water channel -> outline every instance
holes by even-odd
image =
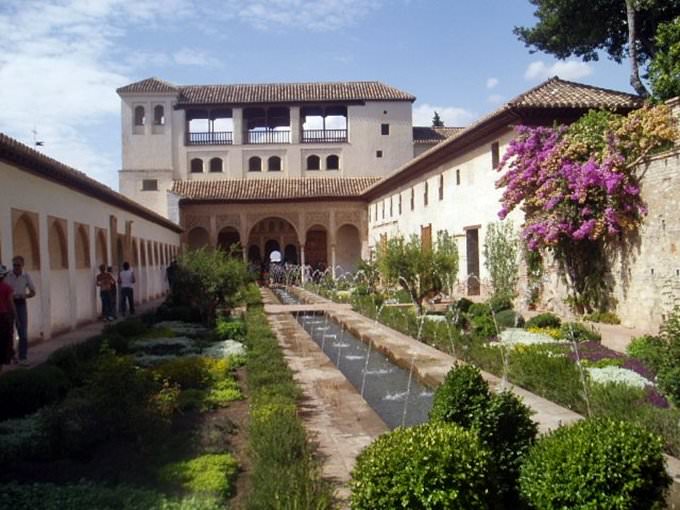
[[[313,312],[302,312],[294,314],[298,321],[329,358],[353,385],[366,401],[390,428],[401,426],[409,426],[425,422],[432,406],[433,391],[417,381],[412,372],[397,366],[381,353],[359,339],[325,314]],[[296,304],[300,301],[283,288],[272,289],[283,304]]]

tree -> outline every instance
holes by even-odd
[[[536,7],[535,16],[539,19],[535,27],[515,27],[514,32],[528,47],[551,54],[561,59],[574,55],[582,58],[586,61],[598,61],[600,51],[604,51],[614,60],[619,63],[628,56],[631,66],[631,84],[640,95],[648,95],[646,89],[639,78],[638,65],[646,63],[655,56],[657,49],[655,37],[659,24],[670,21],[680,14],[680,0],[529,0]]]
[[[444,127],[444,123],[441,119],[439,113],[436,111],[434,111],[434,115],[432,121],[432,127]]]
[[[519,241],[512,223],[506,222],[490,223],[487,228],[484,245],[485,264],[489,272],[494,295],[494,297],[512,300],[517,294],[516,289],[518,278],[518,255]]]
[[[458,256],[456,244],[452,237],[445,231],[439,231],[435,245],[431,248],[421,246],[421,242],[417,235],[412,235],[408,240],[401,236],[390,238],[380,246],[377,263],[383,277],[388,283],[400,286],[407,291],[416,305],[419,313],[422,313],[422,301],[429,295],[451,287],[458,271]]]
[[[658,50],[651,62],[649,68],[649,77],[653,92],[655,96],[662,100],[669,99],[676,96],[680,96],[680,17],[676,17],[673,21],[659,25],[656,37],[656,42]]]

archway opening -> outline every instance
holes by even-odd
[[[228,253],[230,253],[236,258],[242,258],[242,250],[240,244],[240,234],[234,227],[225,227],[219,232],[217,242],[217,247]]]
[[[324,271],[328,267],[327,246],[327,233],[324,227],[317,225],[311,227],[307,232],[305,246],[305,264],[309,266],[314,270]]]
[[[24,259],[24,266],[26,270],[40,270],[40,265],[39,248],[37,230],[35,223],[31,217],[27,214],[22,214],[15,223],[13,234],[13,242],[14,256],[22,256]]]
[[[284,261],[289,264],[298,265],[298,256],[297,249],[296,245],[289,244],[285,246],[284,255]]]

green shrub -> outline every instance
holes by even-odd
[[[512,300],[509,296],[505,295],[495,295],[488,299],[486,303],[489,307],[494,313],[513,309],[513,305]]]
[[[467,313],[470,318],[478,317],[483,316],[491,316],[492,311],[489,305],[485,303],[472,303],[469,307]]]
[[[222,317],[217,320],[216,328],[216,332],[220,339],[224,340],[229,339],[237,340],[239,341],[243,339],[245,335],[245,323],[240,320]]]
[[[0,467],[18,460],[38,459],[46,457],[46,450],[45,432],[44,430],[41,412],[39,412],[22,418],[6,420],[0,422]]]
[[[606,416],[615,419],[625,420],[630,418],[632,413],[639,407],[645,396],[645,390],[621,383],[609,383],[605,384],[595,383],[591,383],[589,387],[589,395],[591,411],[595,416]]]
[[[622,421],[600,418],[583,420],[571,426],[560,428],[538,442],[527,456],[521,470],[520,489],[522,495],[531,506],[542,509],[562,508],[579,509],[612,508],[624,509],[663,508],[664,494],[671,481],[665,470],[661,439],[640,426]]]
[[[473,422],[473,428],[478,434],[482,443],[491,453],[490,477],[494,480],[493,499],[503,508],[516,508],[518,503],[517,481],[522,463],[527,453],[535,441],[538,430],[536,423],[531,419],[532,411],[516,396],[508,391],[492,396],[488,404],[478,410]]]
[[[559,317],[552,313],[546,312],[535,316],[526,321],[526,328],[559,328],[561,325],[561,321]]]
[[[667,357],[667,351],[665,342],[660,337],[656,336],[645,335],[640,337],[634,338],[627,347],[626,351],[629,356],[636,358],[643,362],[649,368],[657,372],[661,369]]]
[[[543,345],[517,347],[511,351],[509,361],[509,371],[510,381],[547,399],[565,406],[578,412],[585,412],[584,392],[579,369],[564,353],[561,347],[555,347]]]
[[[178,321],[192,323],[197,323],[201,322],[201,313],[198,308],[187,305],[174,304],[171,302],[165,302],[156,309],[155,318],[158,321]]]
[[[186,490],[191,492],[213,494],[227,498],[230,494],[231,483],[238,470],[238,464],[235,458],[227,452],[220,454],[207,454],[188,460],[177,462],[163,466],[159,471],[159,478],[163,483],[177,484]]]
[[[405,508],[438,509],[488,509],[488,491],[487,480],[490,457],[475,434],[452,424],[433,422],[409,428],[400,428],[379,437],[358,456],[350,484],[352,490],[351,503],[354,510],[369,510]]]
[[[0,508],[11,508],[15,510],[78,510],[82,509],[103,510],[220,510],[225,506],[214,497],[194,496],[176,499],[168,497],[158,492],[126,486],[109,487],[83,482],[78,484],[60,485],[45,483],[26,485],[14,483],[0,485]]]
[[[262,299],[259,287],[254,283],[249,283],[240,290],[237,297],[237,301],[244,303],[247,306],[253,306],[261,304]]]
[[[486,339],[496,337],[499,333],[498,329],[492,315],[488,314],[489,315],[484,315],[472,316],[469,320],[470,329],[471,333],[483,339]]]
[[[621,323],[620,318],[613,312],[594,312],[587,315],[583,318],[589,321],[617,325]]]
[[[182,356],[165,361],[156,366],[153,370],[160,380],[167,380],[178,385],[183,389],[196,388],[204,388],[211,384],[213,379],[208,368],[208,359],[203,357],[193,356]]]
[[[680,405],[680,366],[667,366],[665,365],[659,372],[657,376],[657,383],[660,389],[676,406]]]
[[[430,419],[455,423],[465,428],[469,428],[473,422],[480,409],[487,406],[491,397],[487,383],[482,377],[479,369],[471,365],[455,365],[448,373],[443,383],[436,389],[433,399],[433,405],[430,415]]]
[[[579,342],[592,341],[601,341],[601,335],[594,329],[582,323],[574,322],[568,322],[562,324],[560,328],[560,336],[566,340]]]
[[[57,367],[62,370],[72,385],[77,386],[83,384],[89,373],[91,362],[99,355],[105,337],[100,336],[94,336],[82,342],[61,347],[50,354],[47,359],[47,364]]]
[[[140,319],[138,318],[130,318],[132,319],[127,319],[108,326],[104,329],[103,334],[106,337],[114,335],[119,335],[123,337],[132,338],[139,337],[145,334],[149,330],[149,326]]]
[[[496,324],[500,330],[507,328],[514,327],[524,327],[525,321],[521,314],[512,310],[503,310],[495,314],[495,318]]]
[[[48,363],[33,368],[14,370],[0,376],[0,420],[22,417],[35,412],[45,406],[56,402],[64,397],[70,385],[67,377],[61,369]]]

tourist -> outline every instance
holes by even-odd
[[[120,271],[118,278],[118,283],[120,287],[120,310],[122,315],[125,316],[128,306],[131,315],[135,315],[134,298],[134,285],[136,281],[134,273],[128,262],[123,262],[123,271]]]
[[[115,280],[112,274],[107,269],[106,265],[102,264],[99,267],[100,271],[96,278],[96,285],[100,290],[100,295],[102,307],[102,317],[104,321],[114,321],[112,305],[112,292],[115,287]]]
[[[171,292],[173,291],[176,282],[178,265],[176,260],[172,260],[171,264],[166,268],[166,277]]]
[[[33,282],[29,274],[23,271],[24,265],[24,258],[21,256],[16,256],[12,259],[13,265],[13,269],[5,278],[6,283],[13,289],[13,298],[16,314],[16,327],[19,339],[18,347],[19,355],[19,363],[23,365],[27,364],[28,344],[28,323],[27,300],[36,295],[36,290]]]
[[[0,372],[2,369],[2,365],[10,364],[14,358],[13,338],[14,336],[14,323],[16,315],[16,311],[13,298],[14,292],[12,287],[4,281],[9,271],[4,265],[0,265]]]
[[[113,281],[113,285],[110,292],[111,296],[111,314],[113,319],[117,319],[118,293],[118,289],[116,280],[114,276],[113,267],[108,265],[107,271],[111,274]]]

